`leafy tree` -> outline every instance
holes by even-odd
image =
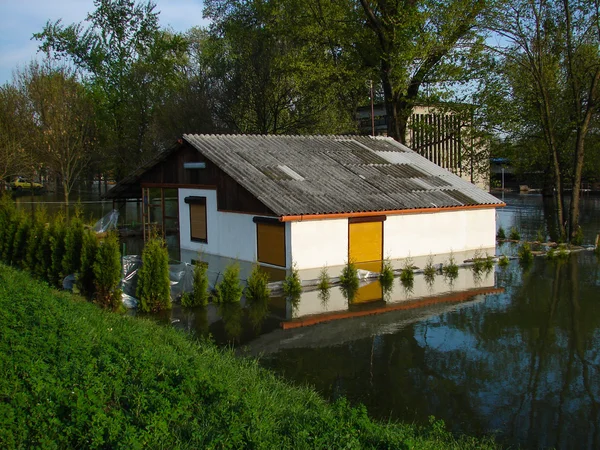
[[[25,174],[30,175],[33,169],[30,148],[28,144],[29,131],[34,127],[28,112],[27,103],[23,95],[14,85],[7,84],[0,87],[0,192],[5,188],[4,183],[16,176]]]
[[[77,23],[65,26],[60,21],[47,23],[42,32],[33,35],[42,42],[39,49],[58,58],[71,62],[80,69],[96,95],[96,100],[99,105],[103,136],[103,144],[112,160],[112,167],[118,179],[127,174],[142,161],[150,157],[153,149],[150,130],[156,107],[164,98],[178,76],[178,67],[187,45],[181,36],[161,30],[158,25],[158,14],[155,10],[155,4],[150,1],[142,4],[132,0],[95,0],[94,5],[96,9],[87,16],[88,25]]]
[[[65,201],[68,209],[69,195],[80,173],[86,165],[94,143],[95,124],[94,107],[89,92],[77,80],[74,72],[64,67],[54,67],[48,62],[41,64],[33,61],[17,78],[19,88],[29,105],[35,124],[29,131],[31,135],[29,151],[34,154],[37,160],[45,165],[59,177],[61,182]]]
[[[557,224],[560,235],[575,239],[579,224],[579,202],[588,135],[593,127],[600,97],[600,27],[598,19],[598,7],[590,7],[590,3],[573,0],[530,2],[522,0],[512,0],[505,3],[501,11],[495,11],[489,27],[502,39],[495,49],[498,55],[497,66],[499,75],[493,86],[503,86],[499,96],[506,102],[499,102],[501,123],[512,135],[529,161],[537,159],[552,180],[557,201]],[[568,213],[564,208],[563,191],[568,183],[572,188],[572,199]]]
[[[353,128],[357,79],[354,75],[356,67],[350,72],[337,61],[336,44],[324,36],[315,24],[315,14],[320,14],[309,4],[294,0],[238,2],[227,0],[210,0],[205,2],[205,14],[212,22],[202,53],[211,94],[216,99],[214,106],[216,116],[227,128],[245,133],[281,134],[304,133],[328,133],[346,131]]]

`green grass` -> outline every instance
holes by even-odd
[[[141,319],[110,313],[71,294],[56,291],[16,270],[0,264],[0,399],[0,448],[208,448],[426,448],[495,448],[487,439],[455,438],[437,420],[423,427],[400,424],[381,424],[370,419],[363,407],[352,407],[344,400],[329,404],[310,388],[293,387],[259,366],[255,360],[236,358],[232,351],[220,349],[209,342],[193,340],[182,332]]]

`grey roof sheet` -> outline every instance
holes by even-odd
[[[501,205],[502,201],[433,163],[390,138],[350,136],[275,136],[253,135],[184,135],[184,139],[223,170],[278,215],[290,215],[365,212],[421,208],[450,207],[469,205]]]

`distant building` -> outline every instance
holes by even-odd
[[[414,109],[407,128],[407,146],[427,159],[485,190],[489,190],[489,163],[485,145],[473,138],[470,114],[460,111],[456,111],[445,105],[439,107],[418,105]],[[365,106],[358,109],[357,113],[358,127],[361,134],[368,135],[387,136],[388,120],[384,104],[378,104],[373,107],[375,120],[371,120],[371,106]]]

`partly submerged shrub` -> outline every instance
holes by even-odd
[[[541,228],[537,230],[536,235],[536,241],[540,243],[542,243],[546,241],[546,234],[544,228]]]
[[[205,306],[208,304],[209,296],[209,282],[207,273],[208,265],[202,261],[198,260],[194,266],[193,275],[193,289],[191,293],[185,293],[182,297],[181,302],[182,306],[188,307],[201,306]]]
[[[437,271],[433,263],[433,257],[430,253],[423,271],[425,279],[428,284],[432,284],[434,280]]]
[[[120,287],[122,270],[121,269],[121,260],[117,236],[113,233],[109,233],[101,243],[97,249],[95,261],[93,267],[94,282],[96,290],[96,302],[102,306],[114,310],[118,310],[121,306],[121,292]]]
[[[506,234],[504,228],[500,226],[497,232],[497,234],[496,236],[498,240],[502,240],[506,239]]]
[[[299,274],[299,272],[295,263],[293,262],[292,267],[290,274],[286,276],[283,282],[283,291],[285,296],[293,301],[298,301],[302,292],[302,286]]]
[[[576,231],[575,232],[572,236],[571,240],[571,244],[579,246],[582,245],[584,237],[583,230],[581,226],[578,226]]]
[[[413,259],[409,256],[404,260],[402,268],[400,274],[400,280],[403,286],[412,288],[414,282]]]
[[[136,293],[139,300],[139,307],[142,312],[154,312],[171,308],[169,266],[169,261],[168,252],[164,240],[157,236],[151,236],[145,245],[142,254],[142,265],[138,272],[138,281]]]
[[[391,262],[389,258],[386,258],[382,264],[382,269],[379,278],[380,283],[384,292],[391,290],[395,277],[393,267]]]
[[[321,301],[321,303],[325,305],[329,300],[330,296],[331,280],[326,266],[321,269],[319,276],[319,281],[317,287],[319,291],[318,295]]]
[[[527,265],[530,264],[533,260],[533,254],[529,244],[526,242],[519,248],[518,253],[519,262],[523,265]]]
[[[442,268],[442,272],[445,277],[452,280],[457,278],[458,276],[459,269],[454,257],[453,252],[451,252],[447,261]]]
[[[511,240],[519,241],[521,237],[519,231],[513,226],[510,231],[509,238]]]
[[[509,260],[507,256],[505,255],[500,256],[500,257],[498,261],[498,265],[501,267],[505,267],[508,266],[509,262]]]
[[[247,280],[247,284],[245,294],[246,299],[251,303],[263,303],[269,300],[270,294],[270,290],[268,286],[269,281],[269,277],[267,273],[261,270],[260,266],[256,264]]]
[[[356,266],[352,261],[348,261],[342,270],[339,279],[342,289],[342,293],[348,300],[352,301],[354,298],[359,287],[359,281],[358,270]]]
[[[240,276],[239,278],[240,268],[237,262],[227,266],[224,272],[223,277],[215,287],[215,294],[213,298],[216,303],[223,304],[240,302],[243,292],[243,288],[240,282]]]

